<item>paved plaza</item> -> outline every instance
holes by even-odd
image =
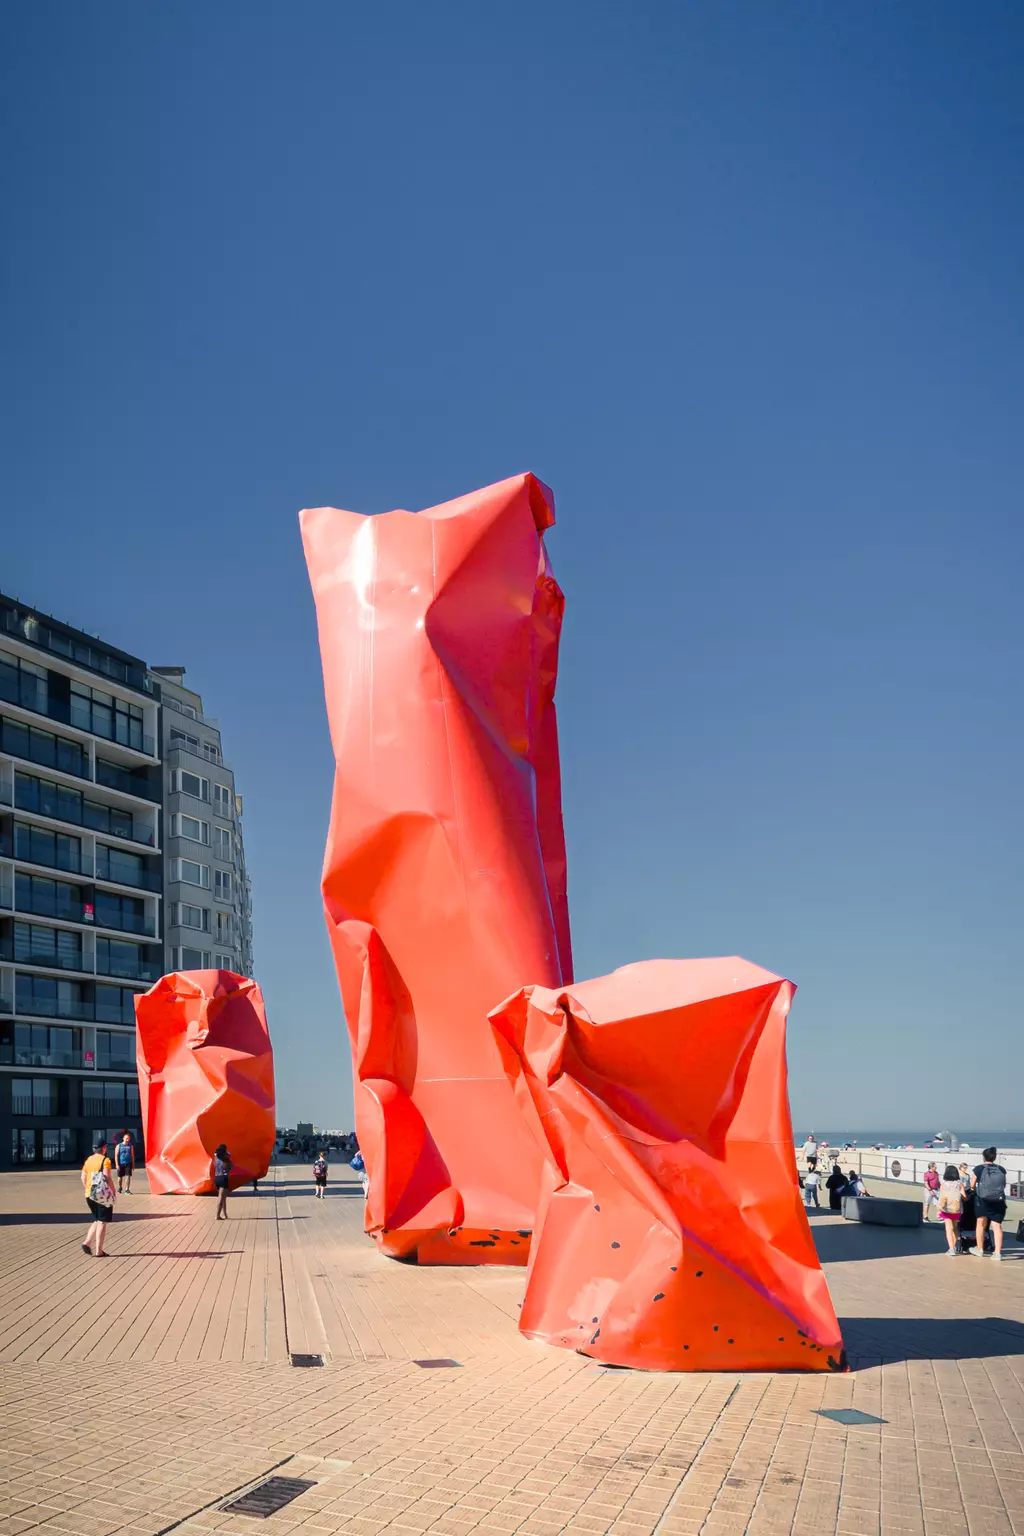
[[[757,1532],[986,1536],[1024,1532],[1024,1246],[1008,1242],[1005,1262],[943,1258],[940,1231],[867,1228],[815,1215],[814,1228],[854,1369],[847,1375],[652,1374],[600,1368],[585,1358],[527,1342],[515,1330],[524,1272],[506,1269],[420,1269],[381,1259],[362,1233],[362,1192],[348,1169],[332,1168],[329,1197],[317,1202],[308,1168],[284,1163],[259,1189],[232,1198],[228,1223],[215,1224],[212,1199],[150,1198],[143,1175],[119,1203],[106,1260],[87,1258],[78,1245],[88,1223],[76,1174],[47,1171],[5,1174],[0,1182],[0,1357],[3,1485],[0,1489],[0,1533],[150,1536],[218,1531],[329,1533],[627,1533],[632,1536]],[[222,1507],[269,1475],[307,1480],[312,1486],[264,1521]],[[885,1421],[850,1426],[821,1417],[819,1409],[852,1408]],[[323,1368],[295,1368],[293,1354],[323,1354]],[[416,1361],[449,1358],[456,1367],[422,1368]]]

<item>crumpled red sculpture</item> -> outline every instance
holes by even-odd
[[[842,1370],[846,1365],[840,1332],[800,1198],[786,1088],[785,1025],[793,984],[739,958],[645,962],[563,989],[526,986],[490,1015],[520,1104],[547,1156],[548,1176],[536,1226],[520,1326],[525,1335],[584,1353],[609,1364],[667,1370]]]
[[[518,1111],[486,1014],[527,976],[558,987],[571,973],[554,690],[563,600],[547,559],[542,533],[554,522],[552,495],[533,475],[521,475],[417,514],[399,510],[372,517],[325,507],[301,513],[301,529],[315,599],[336,777],[321,890],[353,1047],[356,1128],[369,1175],[366,1226],[385,1253],[426,1263],[525,1263],[540,1188],[542,1153]]]
[[[227,971],[203,970],[165,975],[146,993],[136,996],[137,1061],[148,1180],[153,1194],[213,1192],[211,1158],[219,1143],[226,1144],[234,1164],[230,1179],[232,1189],[266,1175],[276,1136],[273,1058],[262,994],[256,982]]]

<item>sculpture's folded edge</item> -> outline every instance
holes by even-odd
[[[152,1193],[210,1193],[213,1189],[211,1158],[218,1144],[226,1144],[233,1160],[231,1188],[266,1176],[275,1140],[275,1100],[273,1058],[261,989],[255,981],[224,970],[171,973],[135,999],[138,1073],[148,1180]]]
[[[425,1263],[525,1263],[540,1187],[542,1155],[517,1110],[486,1013],[527,975],[560,986],[571,974],[554,691],[563,600],[549,565],[542,534],[554,521],[551,494],[533,475],[521,475],[418,514],[398,510],[371,518],[327,507],[304,511],[300,523],[315,602],[336,776],[322,884],[325,911],[352,1045],[357,1132],[370,1179],[365,1225],[385,1253]]]
[[[523,1113],[546,1153],[547,1179],[535,1232],[520,1326],[524,1335],[585,1353],[605,1363],[663,1370],[843,1370],[846,1364],[840,1332],[800,1197],[786,1091],[785,1023],[793,988],[783,979],[735,957],[727,960],[646,962],[561,990],[527,986],[490,1015]]]

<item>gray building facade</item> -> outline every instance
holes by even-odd
[[[0,1167],[78,1166],[100,1134],[112,1141],[127,1130],[144,1153],[135,1056],[135,996],[171,970],[221,968],[252,975],[251,896],[242,838],[242,801],[223,757],[218,724],[204,716],[200,697],[185,687],[181,668],[151,669],[141,659],[0,594]]]
[[[127,1129],[142,1144],[135,1056],[134,997],[163,973],[162,777],[159,753],[159,707],[142,660],[0,595],[0,1167],[78,1165],[99,1133],[111,1138]]]
[[[185,687],[183,667],[155,667],[150,670],[163,704],[161,734],[165,798],[164,866],[166,970],[224,969],[252,977],[251,891],[246,868],[242,830],[243,797],[236,791],[233,772],[224,760],[219,723],[204,714],[200,695]]]

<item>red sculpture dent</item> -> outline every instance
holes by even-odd
[[[139,1087],[149,1183],[152,1193],[210,1193],[213,1189],[211,1158],[218,1144],[226,1143],[234,1164],[230,1179],[232,1189],[266,1175],[275,1140],[275,1102],[273,1060],[262,994],[256,982],[227,971],[207,970],[169,974],[135,999]]]

